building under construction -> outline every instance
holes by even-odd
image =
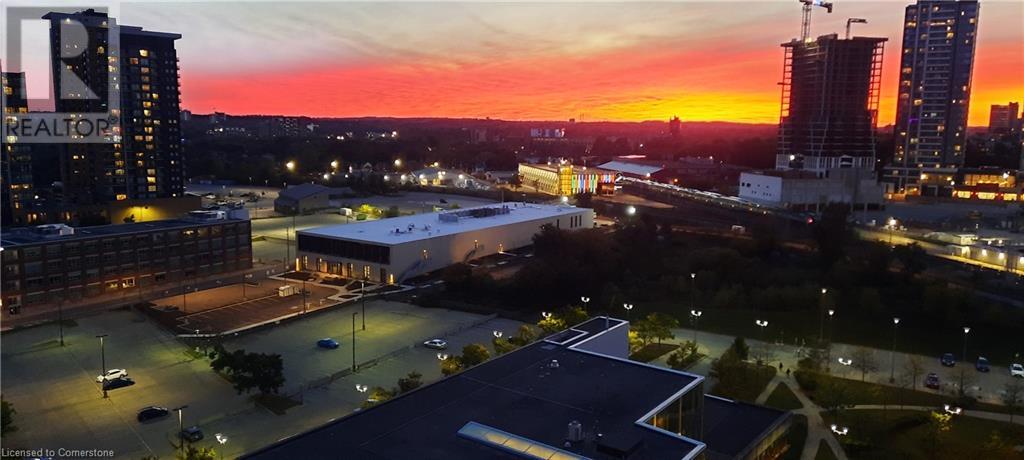
[[[829,169],[842,168],[873,169],[875,161],[875,134],[883,53],[885,38],[858,37],[841,39],[835,34],[821,36],[816,39],[795,40],[782,44],[785,54],[776,168],[781,169],[802,169],[815,172],[823,178]]]

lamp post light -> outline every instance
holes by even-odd
[[[846,427],[841,427],[837,424],[831,424],[831,431],[837,435],[842,436],[847,435],[850,428]]]
[[[293,172],[296,168],[296,164],[294,160],[289,160],[285,165],[286,167],[289,172]]]
[[[631,320],[630,319],[630,315],[631,311],[634,307],[634,305],[629,303],[623,303],[623,308],[626,310],[627,314],[627,321]]]
[[[545,320],[549,320],[552,316],[552,313],[548,312],[541,312],[542,316]]]
[[[691,319],[693,324],[694,332],[694,341],[695,347],[697,344],[698,324],[699,318],[703,315],[702,311],[693,309],[690,311]]]
[[[852,359],[840,357],[837,359],[840,364],[846,366],[851,366],[853,361],[852,360]]]
[[[971,328],[966,326],[962,328],[963,332],[963,343],[962,360],[965,364],[967,361],[967,357],[966,353],[967,349],[967,341],[968,335],[971,329]]]
[[[763,345],[764,341],[764,331],[768,325],[770,323],[766,320],[755,319],[755,323],[760,329],[760,340]]]
[[[502,331],[494,330],[493,332],[492,330],[492,334],[496,339],[500,339],[503,335],[503,333]]]
[[[182,405],[171,410],[176,411],[178,416],[179,428],[178,434],[179,442],[179,447],[184,457],[184,448],[185,438],[183,435],[183,410],[189,407],[188,405]]]
[[[636,214],[637,210],[635,206],[631,205],[630,205],[626,207],[625,211],[627,216],[631,217]]]
[[[223,459],[223,451],[224,447],[223,447],[228,441],[228,437],[222,433],[216,433],[215,438],[217,441],[221,446],[220,458]]]
[[[695,281],[696,273],[691,271],[690,276],[691,280],[690,299],[690,305],[691,309],[695,309]]]
[[[952,406],[949,404],[944,404],[944,411],[949,414],[952,415],[959,415],[961,414],[963,409],[960,407],[956,406]]]
[[[893,235],[895,228],[898,223],[898,221],[894,218],[890,218],[887,223],[889,228],[889,245],[892,246],[893,242]]]
[[[835,309],[828,309],[827,311],[828,315],[829,333],[827,345],[827,350],[826,371],[829,372],[829,365],[831,361],[831,350],[833,338],[833,324],[832,319],[835,313]]]
[[[365,284],[366,280],[364,275],[364,278],[360,280],[361,285],[360,292],[360,300],[362,312],[362,330],[366,331],[366,320],[365,305],[366,307],[365,298],[366,295],[365,290]]]
[[[352,372],[356,372],[357,369],[356,364],[356,317],[360,312],[353,312],[352,315]]]
[[[900,321],[900,318],[894,316],[893,321],[893,342],[891,356],[890,383],[895,382],[894,372],[895,366],[895,355],[897,331],[897,327]]]
[[[363,393],[367,392],[369,388],[367,385],[361,384],[357,384],[356,383],[355,388],[358,392]]]
[[[825,309],[826,297],[828,289],[823,287],[821,290],[820,308],[819,329],[819,343],[823,341],[824,339],[823,333],[824,329],[825,315]]]
[[[101,386],[105,381],[106,374],[105,355],[105,343],[104,338],[108,336],[108,334],[100,334],[95,337],[99,338],[101,351]],[[106,387],[103,387],[103,398],[107,398],[108,396]]]
[[[591,299],[589,297],[585,296],[581,296],[580,299],[584,304],[584,309],[586,310]]]

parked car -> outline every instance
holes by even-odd
[[[317,346],[321,348],[330,349],[335,349],[339,348],[339,343],[332,338],[324,338],[317,341]]]
[[[423,344],[425,347],[435,349],[442,350],[447,348],[447,342],[442,339],[432,339],[424,342]]]
[[[104,381],[102,384],[102,390],[112,390],[125,387],[131,386],[135,384],[134,380],[127,376]]]
[[[1019,363],[1015,363],[1010,366],[1010,370],[1011,376],[1024,378],[1024,365]]]
[[[97,383],[101,383],[105,381],[110,380],[116,379],[128,376],[127,370],[123,369],[111,369],[106,372],[106,374],[97,376],[96,381]]]
[[[939,390],[940,386],[940,381],[938,375],[935,373],[928,373],[924,380],[924,385],[928,388]]]
[[[940,363],[944,366],[949,367],[954,367],[956,363],[953,353],[944,353],[940,359]]]
[[[198,426],[192,426],[182,430],[179,434],[181,438],[190,442],[196,442],[202,440],[204,437],[203,433]]]
[[[977,371],[982,372],[989,372],[990,368],[989,361],[984,357],[979,357],[976,362],[975,366]]]
[[[170,411],[166,408],[157,406],[150,406],[142,409],[138,412],[137,417],[138,422],[144,422],[168,416]]]

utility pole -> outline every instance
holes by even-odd
[[[366,321],[365,304],[366,306],[365,300],[366,296],[365,287],[365,277],[361,281],[361,288],[360,293],[361,293],[360,297],[362,310],[362,330],[366,331]]]
[[[353,312],[352,315],[352,371],[354,372],[357,370],[356,365],[356,332],[355,323],[356,317],[360,312]]]
[[[182,406],[172,409],[178,412],[179,429],[178,433],[179,443],[179,447],[181,451],[182,458],[184,458],[184,447],[185,439],[183,433],[183,417],[182,413],[185,408],[188,408],[188,405],[182,405]]]
[[[63,326],[63,319],[62,310],[63,300],[58,303],[58,312],[59,317],[58,319],[59,329],[60,347],[65,345],[64,341]]]

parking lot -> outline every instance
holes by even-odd
[[[134,417],[143,406],[156,405],[172,408],[185,404],[185,425],[199,424],[207,437],[197,445],[213,447],[230,458],[353,412],[367,396],[354,390],[355,384],[394,387],[398,378],[414,370],[423,374],[424,383],[441,378],[436,351],[415,345],[429,338],[443,336],[450,342],[449,353],[458,354],[466,343],[490,343],[493,329],[512,334],[519,322],[439,309],[427,309],[395,302],[367,301],[367,331],[357,316],[357,361],[366,362],[387,354],[391,357],[325,384],[324,377],[351,367],[351,313],[362,310],[359,302],[224,342],[228,349],[282,353],[287,380],[281,392],[302,403],[280,416],[252,403],[246,395],[237,395],[228,383],[210,370],[207,359],[193,359],[182,342],[138,313],[118,311],[79,320],[76,327],[65,328],[66,347],[58,346],[56,325],[46,325],[0,335],[2,350],[3,396],[18,410],[13,420],[19,430],[4,437],[4,447],[89,448],[113,449],[117,458],[138,458],[146,455],[173,456],[171,440],[178,426],[175,415],[140,425]],[[105,334],[107,368],[126,368],[136,385],[111,391],[105,400],[95,379],[100,372],[99,334]],[[315,340],[330,336],[342,344],[335,350],[317,349]],[[227,435],[230,441],[221,447],[213,437],[214,432]]]
[[[303,297],[301,293],[302,283],[294,280],[286,281],[268,279],[263,281],[257,286],[246,285],[244,292],[241,283],[190,293],[185,296],[177,295],[153,301],[158,316],[170,316],[174,318],[173,326],[177,333],[220,333],[302,311]],[[306,296],[307,310],[317,309],[337,302],[328,298],[344,291],[339,288],[328,288],[307,283],[305,289],[309,292]],[[278,296],[278,288],[287,285],[293,286],[296,293],[285,297]],[[169,307],[178,309],[172,312],[163,312]],[[169,326],[173,324],[167,319],[160,320]]]

